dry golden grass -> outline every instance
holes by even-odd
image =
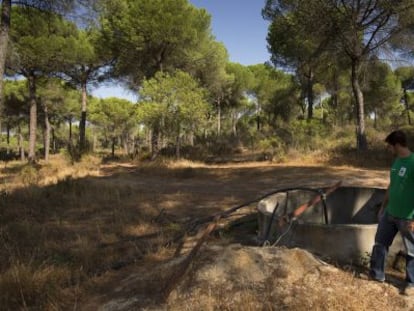
[[[170,229],[161,230],[162,225],[151,222],[158,214],[158,210],[150,205],[144,205],[143,202],[150,202],[153,196],[145,193],[135,193],[133,188],[120,182],[117,176],[114,180],[106,179],[100,172],[100,160],[90,157],[75,165],[69,165],[61,158],[55,157],[48,163],[40,163],[35,166],[24,165],[18,162],[8,163],[1,173],[4,180],[1,190],[2,198],[0,205],[0,246],[2,250],[0,257],[0,286],[3,306],[11,310],[23,308],[58,309],[66,304],[74,305],[79,297],[75,295],[66,299],[68,289],[73,289],[77,279],[82,283],[111,269],[121,267],[143,257],[149,252],[157,252],[162,246]],[[61,281],[62,270],[66,272],[65,281]],[[156,235],[147,239],[139,239],[147,235]]]
[[[11,310],[28,309],[35,308],[39,310],[56,310],[66,306],[68,302],[68,296],[75,294],[72,292],[63,292],[63,288],[68,287],[71,283],[71,274],[68,268],[60,268],[50,265],[46,265],[43,267],[33,267],[28,264],[14,263],[5,271],[0,276],[0,303],[3,309]]]
[[[0,168],[0,196],[0,293],[2,306],[9,310],[26,309],[56,310],[63,309],[83,309],[97,295],[110,292],[122,276],[126,277],[129,270],[141,267],[148,277],[134,283],[148,295],[148,287],[158,291],[165,280],[165,273],[153,279],[154,266],[171,259],[174,255],[176,244],[167,243],[183,229],[185,222],[196,217],[205,216],[252,199],[277,188],[289,186],[324,186],[342,178],[345,184],[377,185],[386,182],[387,170],[367,170],[345,167],[330,167],[319,164],[310,158],[286,163],[257,162],[209,165],[185,160],[181,161],[158,160],[154,162],[124,163],[101,163],[99,158],[88,156],[82,162],[70,165],[62,157],[54,156],[49,163],[40,163],[34,167],[17,162],[10,162]],[[253,295],[246,290],[240,306],[252,306]],[[223,302],[218,308],[231,308]],[[94,311],[98,305],[93,305],[90,309]]]

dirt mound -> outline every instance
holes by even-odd
[[[410,309],[395,287],[376,283],[356,278],[351,274],[338,269],[319,260],[307,251],[299,249],[242,247],[237,245],[226,247],[210,247],[204,251],[185,279],[171,295],[168,303],[169,309],[174,310],[405,310]]]
[[[147,290],[151,286],[148,277],[141,274],[131,275],[122,287],[130,289],[128,295],[106,303],[99,309],[104,310],[233,310],[412,310],[409,304],[409,300],[400,294],[395,286],[386,283],[382,284],[362,279],[349,272],[339,269],[320,260],[305,250],[269,247],[247,247],[239,245],[222,246],[210,245],[202,249],[185,275],[170,294],[167,301],[161,302],[154,294],[152,303],[147,300],[151,297],[140,296],[137,291],[133,294],[132,288],[138,289],[137,283],[147,284]],[[171,272],[179,268],[182,259],[175,260],[160,266],[153,270],[153,281],[167,280]],[[119,287],[117,293],[124,292]],[[156,292],[160,287],[152,289]]]

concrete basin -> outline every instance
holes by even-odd
[[[385,189],[357,187],[340,187],[328,196],[325,201],[307,209],[292,225],[288,231],[288,226],[279,226],[277,220],[280,216],[292,211],[302,204],[307,202],[314,197],[317,193],[305,190],[294,190],[278,193],[261,200],[258,204],[258,239],[262,242],[267,241],[290,247],[298,247],[306,249],[324,258],[344,263],[360,264],[367,265],[374,241],[377,225],[377,213],[385,194]],[[389,263],[399,251],[404,249],[401,237],[397,235],[390,249]],[[278,206],[274,213],[275,205]]]

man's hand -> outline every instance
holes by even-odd
[[[406,227],[408,231],[413,232],[414,232],[414,220],[407,220],[406,223]]]

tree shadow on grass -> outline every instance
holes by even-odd
[[[192,220],[211,215],[259,197],[268,192],[281,188],[293,186],[319,187],[329,185],[338,180],[348,180],[353,183],[366,182],[373,176],[379,178],[387,173],[372,171],[335,170],[326,166],[303,167],[297,166],[275,166],[263,163],[245,166],[179,167],[181,168],[135,166],[130,164],[103,166],[100,170],[101,176],[89,176],[77,179],[68,177],[52,185],[44,186],[27,186],[7,193],[0,202],[0,244],[5,251],[0,256],[0,272],[7,271],[15,261],[35,267],[55,266],[64,267],[72,271],[71,281],[62,286],[70,290],[79,284],[72,280],[81,280],[81,286],[85,285],[86,296],[98,294],[101,287],[89,288],[86,284],[98,276],[102,277],[113,270],[138,269],[141,264],[147,269],[173,257],[176,245],[167,243],[183,232],[186,223]],[[102,288],[114,282],[110,279],[102,282]],[[152,280],[155,289],[163,281]],[[135,286],[145,286],[138,278]]]

